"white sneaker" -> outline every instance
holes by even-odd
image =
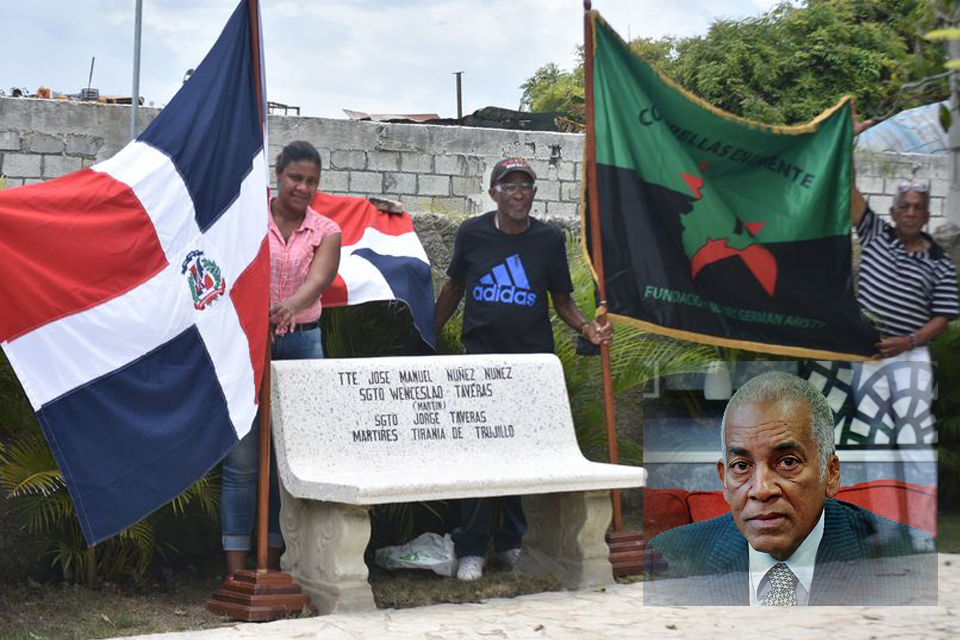
[[[521,555],[521,548],[516,548],[496,553],[496,559],[504,565],[511,568],[515,567]]]
[[[480,556],[465,556],[460,558],[457,573],[457,578],[462,581],[475,581],[482,577],[485,559]]]

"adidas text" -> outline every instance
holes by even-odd
[[[527,306],[533,306],[536,302],[537,297],[535,293],[517,288],[512,286],[505,286],[494,285],[490,286],[476,285],[473,289],[473,296],[476,301],[497,302]]]

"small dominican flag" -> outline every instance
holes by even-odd
[[[384,213],[364,198],[332,195],[318,191],[311,205],[315,210],[338,223],[341,228],[341,256],[337,277],[322,297],[323,306],[328,308],[360,304],[364,302],[398,300],[404,302],[410,310],[416,327],[424,343],[436,350],[436,337],[434,327],[434,297],[430,264],[408,213]]]
[[[248,1],[241,1],[207,58],[146,131],[111,159],[69,175],[43,183],[0,192],[0,249],[4,271],[0,283],[0,343],[24,387],[67,483],[86,539],[92,545],[126,528],[179,494],[219,461],[251,429],[263,370],[267,331],[269,258],[266,240],[268,172],[261,115],[266,101],[261,80],[259,110],[253,61],[263,64],[253,45]]]

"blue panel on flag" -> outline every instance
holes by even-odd
[[[43,406],[37,414],[62,472],[69,480],[70,490],[87,542],[93,544],[114,535],[181,493],[225,455],[238,442],[213,364],[195,325],[168,342],[125,367],[104,376]]]
[[[138,139],[162,151],[170,157],[178,169],[194,202],[197,224],[202,231],[208,229],[238,196],[238,185],[250,170],[252,157],[263,147],[250,60],[251,38],[247,4],[241,1],[214,46],[187,82]]]
[[[393,292],[396,299],[403,301],[409,307],[416,327],[425,343],[436,349],[436,337],[434,329],[434,297],[430,265],[416,258],[380,255],[367,247],[355,251],[353,255],[360,256],[375,266],[381,273]]]

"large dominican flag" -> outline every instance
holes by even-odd
[[[608,310],[621,318],[655,332],[689,340],[798,357],[825,359],[862,359],[872,357],[879,334],[859,311],[852,289],[850,204],[853,176],[851,107],[848,98],[806,125],[772,126],[730,115],[692,96],[637,56],[595,12],[591,14],[594,42],[592,60],[597,184]]]
[[[119,532],[170,500],[217,463],[252,426],[263,368],[267,327],[269,260],[266,240],[268,171],[255,80],[248,2],[242,1],[203,63],[145,132],[109,160],[61,178],[0,193],[0,249],[4,271],[0,284],[0,341],[33,406],[66,481],[88,544],[93,544]]]
[[[360,304],[364,302],[398,300],[404,302],[410,310],[416,327],[424,343],[435,350],[437,342],[434,327],[434,297],[430,264],[408,213],[388,213],[381,211],[366,199],[328,194],[318,191],[311,205],[314,209],[338,223],[342,230],[341,257],[337,277],[323,295],[323,307],[334,307]]]

